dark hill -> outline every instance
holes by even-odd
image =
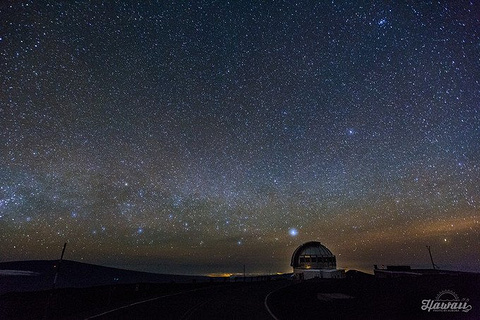
[[[349,279],[373,279],[374,277],[374,275],[366,273],[361,271],[355,270],[348,270],[346,273],[346,278]]]
[[[141,283],[161,283],[180,282],[209,281],[208,277],[148,273],[114,268],[90,264],[67,260],[63,260],[57,282],[57,288],[68,288],[66,287],[79,288],[106,285],[118,284]],[[0,263],[0,295],[7,292],[38,291],[52,288],[53,281],[58,263],[58,260],[34,260],[30,261],[24,261],[6,262]]]

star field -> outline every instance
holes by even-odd
[[[480,226],[480,4],[474,1],[434,1],[403,3],[358,1],[306,2],[277,1],[111,2],[14,1],[0,4],[0,238],[1,260],[56,259],[64,242],[68,240],[67,259],[147,271],[179,273],[241,272],[243,263],[249,272],[288,272],[291,252],[302,242],[320,240],[336,254],[339,267],[371,271],[373,264],[405,264],[428,268],[430,261],[425,245],[431,245],[436,264],[446,269],[479,271]]]

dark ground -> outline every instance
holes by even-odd
[[[338,280],[328,280],[324,279],[307,281],[289,286],[271,294],[269,298],[269,303],[278,319],[413,319],[480,319],[480,274],[465,274],[460,276],[436,275],[413,278],[381,279],[373,277],[360,277]],[[468,312],[429,312],[421,310],[422,300],[427,299],[435,299],[438,293],[445,290],[452,290],[461,298],[468,298],[472,309]],[[318,299],[319,293],[341,293],[353,297],[352,299],[333,299],[329,301],[322,301]]]
[[[209,279],[203,282],[193,278],[180,278],[183,282],[153,283],[118,283],[91,287],[59,288],[53,292],[49,290],[26,292],[8,292],[0,295],[0,319],[83,319],[106,313],[92,319],[273,319],[265,307],[265,299],[268,306],[277,319],[461,319],[480,319],[480,274],[466,274],[449,275],[434,274],[412,278],[380,279],[369,275],[349,271],[346,279],[320,279],[298,282],[290,280],[270,278],[249,278],[232,283],[225,279]],[[473,307],[468,313],[430,312],[421,310],[422,299],[434,299],[443,290],[451,290],[461,298],[469,299],[468,303]],[[77,271],[83,270],[84,284],[91,283],[95,277],[102,279],[99,274],[85,266],[81,266]],[[117,270],[101,269],[105,272],[105,279],[119,274]],[[21,277],[24,284],[42,277]],[[133,274],[123,273],[124,280],[135,281]],[[0,277],[0,287],[4,286],[9,277]],[[123,308],[120,307],[146,300],[150,301]],[[107,312],[117,308],[122,308],[116,311]],[[89,274],[96,276],[88,279]],[[32,281],[31,286],[36,287]]]
[[[56,290],[46,311],[49,296],[49,292],[27,292],[6,294],[0,298],[0,319],[42,319],[46,313],[48,319],[85,319],[131,303],[152,299],[152,301],[142,303],[94,318],[95,319],[271,319],[264,305],[265,296],[270,292],[291,283],[289,280],[275,281],[225,283],[155,284],[124,285],[77,289],[64,289]]]

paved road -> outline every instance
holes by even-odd
[[[177,294],[154,298],[142,303],[139,303],[100,315],[91,315],[90,319],[97,320],[116,319],[114,320],[127,319],[183,319],[183,320],[194,319],[273,319],[265,307],[265,297],[271,292],[289,284],[289,281],[272,281],[270,282],[236,283],[200,289]]]

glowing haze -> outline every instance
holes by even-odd
[[[0,247],[2,260],[57,259],[64,241],[68,241],[66,259],[148,271],[197,274],[242,272],[244,263],[248,272],[289,272],[290,255],[299,244],[313,240],[322,241],[337,257],[338,267],[371,270],[373,264],[404,264],[429,268],[430,261],[425,245],[430,245],[438,267],[479,271],[480,211],[480,11],[478,2],[456,1],[397,3],[362,1],[303,2],[281,1],[164,1],[132,4],[104,2],[11,1],[0,5],[2,24],[0,31]]]

